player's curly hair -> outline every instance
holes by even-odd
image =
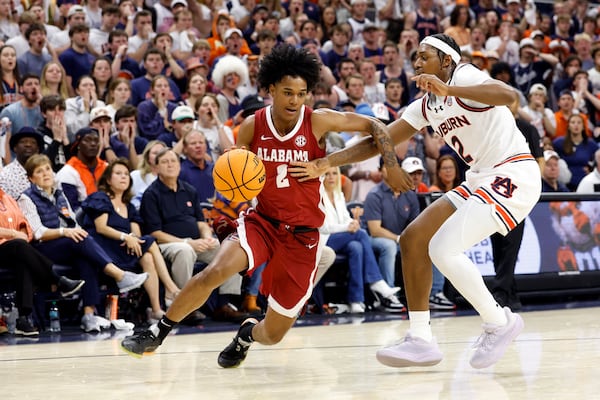
[[[273,49],[261,62],[260,69],[258,75],[258,82],[260,87],[268,89],[271,84],[275,84],[279,82],[286,76],[299,77],[306,81],[308,91],[311,91],[319,80],[320,70],[320,62],[315,55],[302,48],[296,48],[287,44],[280,44]]]

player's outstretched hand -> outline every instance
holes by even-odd
[[[322,158],[307,162],[293,161],[290,162],[290,166],[288,167],[288,171],[292,177],[298,179],[299,182],[303,182],[312,179],[317,178],[324,174],[329,167],[329,163],[326,158]]]
[[[386,182],[394,192],[398,193],[402,193],[410,191],[415,189],[412,177],[399,166],[395,168],[387,168],[387,176],[385,179]]]

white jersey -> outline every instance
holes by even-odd
[[[522,134],[518,129],[511,111],[505,106],[492,106],[452,96],[440,97],[431,94],[427,94],[422,98],[411,103],[401,117],[418,131],[426,126],[431,126],[435,133],[442,137],[445,141],[470,167],[472,171],[476,172],[480,170],[493,167],[523,153],[530,154],[529,148]],[[471,86],[481,84],[491,78],[470,64],[461,64],[456,69],[449,83],[452,86]]]

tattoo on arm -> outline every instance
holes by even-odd
[[[387,168],[391,168],[397,164],[397,160],[396,155],[394,150],[394,146],[389,136],[386,132],[386,126],[376,120],[371,123],[371,132],[378,149],[382,156],[384,164]]]
[[[341,166],[363,161],[372,157],[378,153],[377,147],[374,141],[373,137],[365,137],[356,144],[329,155],[327,159],[329,162],[330,166]]]

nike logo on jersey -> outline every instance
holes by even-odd
[[[273,137],[268,137],[264,135],[261,135],[260,139],[264,141],[267,140],[273,139]]]
[[[306,247],[309,249],[313,249],[316,245],[317,247],[317,243],[313,243],[315,244],[306,245]]]

